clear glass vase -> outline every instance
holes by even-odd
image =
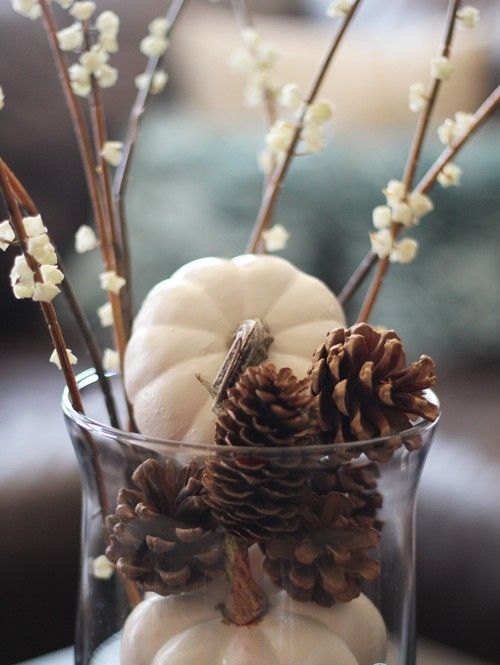
[[[415,665],[415,552],[414,513],[417,485],[437,423],[419,422],[412,429],[387,438],[336,446],[315,446],[272,449],[222,448],[206,441],[197,445],[151,439],[109,427],[95,375],[91,370],[77,377],[88,416],[73,411],[66,393],[62,406],[81,470],[83,495],[81,579],[75,653],[76,665],[375,665]],[[231,536],[209,520],[205,502],[200,514],[201,476],[207,469],[218,482],[259,482],[284,481],[292,504],[307,497],[308,526],[285,534],[267,534],[265,544],[252,544],[252,537]],[[273,500],[270,505],[250,506],[248,515],[267,512],[263,523],[273,531]],[[112,554],[114,567],[105,556],[110,533],[118,534]],[[118,378],[113,377],[116,395],[120,393]],[[283,499],[278,491],[276,504]]]

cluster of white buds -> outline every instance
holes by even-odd
[[[461,183],[462,169],[458,166],[452,163],[453,162],[448,162],[443,168],[436,179],[443,188],[448,188],[454,186],[459,186]]]
[[[88,21],[96,10],[96,3],[91,0],[78,0],[71,4],[69,11],[70,15],[78,20],[83,22]]]
[[[443,81],[447,81],[451,76],[454,70],[454,68],[450,61],[448,57],[444,56],[437,56],[431,60],[431,76],[436,79]]]
[[[80,226],[75,235],[75,251],[78,253],[83,253],[94,250],[98,245],[98,241],[96,235],[94,231],[90,226],[86,225]]]
[[[458,26],[462,29],[471,29],[476,27],[480,19],[480,14],[479,10],[475,7],[468,5],[462,8],[457,12]]]
[[[438,136],[440,141],[445,145],[449,145],[457,138],[468,132],[474,123],[474,114],[459,111],[455,113],[455,118],[446,118],[442,124],[438,128]]]
[[[109,10],[105,10],[96,18],[95,26],[99,34],[98,43],[100,45],[101,49],[111,54],[117,53],[119,49],[118,41],[118,37],[120,25],[120,20],[118,16],[115,12]]]
[[[38,19],[41,15],[41,8],[39,4],[38,0],[12,0],[12,6],[15,11],[24,16],[33,20]]]
[[[60,359],[58,354],[55,349],[50,356],[49,361],[57,366],[60,370],[62,369]],[[70,365],[76,365],[78,361],[77,357],[74,355],[70,349],[66,349],[66,354]]]
[[[148,57],[160,57],[164,55],[169,46],[169,40],[167,36],[169,30],[171,26],[167,19],[163,17],[159,17],[151,21],[148,27],[150,33],[141,41],[140,48],[141,53]]]
[[[345,17],[351,10],[354,4],[354,0],[334,0],[330,2],[327,8],[326,13],[330,18]]]
[[[407,194],[404,184],[397,180],[390,180],[383,192],[386,198],[386,205],[377,206],[372,213],[373,226],[378,230],[369,234],[373,251],[380,259],[389,256],[392,262],[408,263],[415,258],[418,247],[418,242],[410,238],[406,238],[400,241],[395,241],[391,230],[393,224],[400,224],[408,228],[416,224],[420,219],[433,210],[433,203],[429,197],[419,192],[414,192]]]
[[[99,44],[95,44],[87,51],[81,54],[78,63],[74,63],[69,67],[69,71],[72,88],[75,94],[84,97],[88,96],[92,88],[92,77],[96,80],[101,88],[109,88],[116,84],[118,77],[118,70],[108,64],[109,54]]]
[[[161,93],[165,88],[169,78],[167,73],[163,70],[156,70],[151,78],[151,82],[149,90],[151,94],[155,95]],[[150,76],[145,72],[135,77],[135,84],[138,90],[142,90],[148,87]]]
[[[107,302],[101,306],[97,308],[97,313],[102,327],[108,327],[112,326],[114,321],[113,316],[112,307],[110,302]]]
[[[122,158],[123,150],[123,143],[119,141],[108,141],[103,144],[100,154],[107,163],[115,167],[119,165]]]
[[[16,257],[10,275],[14,296],[19,299],[30,298],[35,301],[42,302],[51,302],[60,292],[58,286],[63,281],[64,276],[57,266],[57,256],[54,248],[46,232],[47,230],[43,224],[40,215],[23,218],[23,224],[27,239],[27,252],[38,265],[42,281],[36,280],[35,275],[29,266],[24,255]],[[8,221],[0,224],[0,248],[5,249],[14,242],[15,235]]]
[[[118,294],[123,287],[126,283],[125,279],[112,270],[113,271],[106,271],[100,274],[100,278],[101,288],[105,290],[114,294]]]
[[[409,90],[408,101],[409,109],[413,112],[418,112],[422,110],[426,105],[428,101],[428,97],[426,91],[425,85],[421,82],[415,82],[410,85]]]
[[[283,250],[286,246],[289,239],[290,235],[286,228],[280,224],[276,224],[262,234],[266,251],[271,252],[275,252]]]
[[[266,41],[260,33],[253,28],[247,27],[241,30],[241,35],[244,46],[233,53],[230,58],[229,63],[232,70],[246,77],[245,98],[245,105],[251,108],[261,105],[269,99],[275,99],[277,91],[272,79],[277,59],[277,54],[274,48]]]

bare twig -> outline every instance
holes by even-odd
[[[356,269],[338,295],[338,299],[342,306],[344,306],[351,299],[370,272],[377,259],[376,255],[370,250]]]
[[[299,142],[307,110],[316,97],[322,84],[331,62],[352,19],[362,0],[355,0],[349,12],[343,19],[339,29],[328,49],[321,64],[302,107],[301,112],[295,123],[293,137],[286,153],[274,169],[265,190],[263,198],[252,232],[247,248],[247,252],[254,253],[258,250],[263,232],[267,229],[271,222],[275,206],[283,183],[293,159],[296,148]]]
[[[427,96],[427,101],[418,119],[403,176],[402,180],[406,193],[411,190],[420,155],[438,93],[441,86],[441,80],[436,77],[432,77]],[[378,267],[367,294],[357,320],[367,322],[370,316],[390,265],[390,256],[385,256],[379,260]],[[447,58],[450,51],[457,15],[461,0],[450,0],[448,7],[445,32],[439,55]],[[392,237],[396,238],[400,231],[402,225],[394,221],[391,226]]]
[[[61,285],[61,289],[91,358],[94,366],[103,395],[110,420],[110,424],[114,427],[119,428],[117,412],[110,384],[105,374],[102,363],[102,355],[98,343],[87,318],[77,299],[74,291],[58,252],[58,263],[65,277]],[[3,162],[4,169],[16,199],[29,215],[37,216],[39,212],[32,198],[22,184],[8,166]]]

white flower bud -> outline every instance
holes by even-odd
[[[413,112],[418,112],[422,110],[426,105],[428,101],[425,85],[420,82],[415,82],[410,85],[409,90],[409,95],[408,99],[409,109]]]
[[[14,295],[17,299],[32,298],[34,291],[34,275],[28,265],[24,256],[17,256],[14,261],[13,267],[10,274],[10,280]]]
[[[166,18],[162,17],[158,17],[151,21],[148,27],[150,35],[157,37],[166,37],[167,33],[171,26],[170,22]]]
[[[82,25],[79,21],[72,24],[72,25],[57,32],[57,37],[59,48],[64,51],[73,51],[81,49],[84,42],[84,38]]]
[[[108,88],[113,87],[116,83],[118,79],[118,69],[111,66],[105,63],[98,71],[95,75],[101,88]]]
[[[88,21],[96,9],[96,3],[92,1],[88,0],[77,0],[72,6],[69,12],[72,16],[80,21]]]
[[[92,560],[92,567],[91,565],[92,574],[96,579],[103,580],[109,580],[113,576],[114,570],[114,566],[104,554],[99,556]]]
[[[439,174],[437,178],[438,182],[442,187],[447,188],[453,186],[459,186],[461,182],[462,169],[453,163],[449,162],[443,168]]]
[[[277,120],[270,129],[267,134],[265,140],[267,146],[272,153],[279,153],[286,152],[292,142],[295,129],[291,123],[284,120]]]
[[[438,127],[437,131],[440,142],[446,145],[450,145],[456,137],[458,129],[456,122],[450,118],[446,118],[442,124]]]
[[[97,18],[95,24],[98,31],[102,34],[104,33],[109,36],[116,37],[119,31],[120,24],[120,20],[118,15],[114,12],[110,10],[106,10],[101,13]]]
[[[107,271],[100,274],[100,278],[101,288],[114,294],[118,294],[122,287],[126,284],[126,280],[122,277],[117,275],[116,271]]]
[[[391,232],[388,228],[384,228],[376,232],[372,232],[369,234],[370,238],[372,251],[381,259],[387,257],[391,252],[393,245],[393,240]]]
[[[38,302],[44,302],[48,303],[52,301],[60,292],[60,290],[55,284],[42,282],[44,283],[35,282],[34,288],[34,292],[32,297],[33,301]]]
[[[241,36],[242,40],[247,48],[253,50],[257,50],[261,46],[263,42],[263,38],[261,34],[256,30],[252,27],[246,27],[241,30]]]
[[[169,77],[167,73],[163,70],[159,70],[154,73],[151,81],[151,85],[150,90],[151,94],[155,95],[161,93],[164,89],[168,81]],[[147,73],[143,73],[135,77],[135,84],[138,89],[141,90],[145,89],[148,85],[149,77]]]
[[[317,153],[324,149],[325,145],[325,141],[323,132],[321,126],[320,126],[314,122],[310,122],[304,126],[301,134],[301,138],[304,143],[306,151],[309,153]]]
[[[395,242],[392,250],[390,254],[390,262],[405,264],[412,262],[416,257],[418,249],[418,242],[411,238],[406,238],[398,242]]]
[[[75,235],[75,251],[79,254],[94,250],[98,245],[98,240],[94,231],[90,226],[86,225],[80,226]]]
[[[49,359],[49,361],[57,366],[60,370],[62,369],[60,360],[57,351],[54,349]],[[77,364],[78,360],[76,356],[72,352],[70,349],[66,349],[66,353],[70,364],[73,365]]]
[[[38,19],[41,15],[41,8],[39,4],[38,0],[12,0],[12,6],[15,11],[33,20]]]
[[[453,66],[448,58],[444,56],[439,56],[431,59],[431,76],[436,79],[443,81],[447,81],[450,77],[454,70]]]
[[[47,229],[44,225],[41,216],[37,215],[38,216],[31,216],[23,218],[23,225],[26,235],[30,238],[36,237],[46,233]]]
[[[95,46],[89,51],[87,51],[81,54],[79,61],[89,74],[97,74],[109,59],[109,54]]]
[[[55,266],[51,265],[41,265],[40,270],[44,283],[49,284],[57,285],[63,282],[64,278],[64,275],[61,270]]]
[[[455,119],[457,130],[457,135],[462,135],[470,130],[474,123],[475,114],[459,111],[455,113]]]
[[[409,195],[408,200],[409,205],[414,216],[418,219],[423,217],[434,209],[434,206],[431,199],[426,195],[422,193],[418,192],[414,192]]]
[[[374,208],[372,214],[372,218],[373,224],[375,228],[380,229],[387,228],[391,226],[392,218],[392,212],[389,206],[385,206],[381,205]]]
[[[5,97],[4,92],[2,87],[0,85],[0,110],[2,110],[4,108],[5,104]]]
[[[327,16],[333,18],[346,16],[352,8],[355,0],[333,0],[328,6],[326,12]]]
[[[40,265],[44,264],[51,265],[57,265],[57,256],[54,248],[50,241],[49,237],[45,234],[44,234],[28,239],[28,252]]]
[[[309,106],[307,110],[305,119],[306,123],[314,122],[320,124],[324,123],[331,119],[333,112],[333,106],[329,101],[325,100],[318,100]]]
[[[141,41],[140,48],[141,53],[148,57],[159,57],[163,55],[166,51],[169,45],[169,40],[165,37],[152,35],[150,34]]]
[[[103,360],[102,358],[103,368],[107,371],[120,371],[120,360],[118,352],[109,348],[105,348],[103,355]]]
[[[122,158],[123,148],[123,143],[119,141],[107,141],[103,146],[100,154],[106,162],[115,167],[118,166]]]
[[[265,174],[269,174],[273,170],[275,163],[274,157],[272,153],[268,150],[264,149],[258,155],[257,160],[260,171]]]
[[[457,12],[458,26],[462,29],[471,29],[476,27],[480,19],[480,13],[478,9],[472,6],[468,5],[462,8]]]
[[[303,101],[298,85],[294,83],[290,83],[283,86],[279,96],[279,103],[285,108],[294,110],[299,108]]]
[[[391,179],[388,183],[386,188],[382,190],[386,198],[389,203],[394,202],[400,201],[404,199],[406,195],[406,188],[402,182],[394,179]]]
[[[8,220],[7,220],[0,223],[0,250],[5,251],[15,239],[15,234]]]
[[[103,327],[109,327],[113,325],[113,315],[111,303],[107,302],[101,306],[97,309],[97,313],[100,321],[100,325]]]
[[[407,203],[400,201],[396,201],[391,203],[392,215],[393,221],[404,225],[405,226],[411,226],[413,222],[413,215],[412,211],[410,207]]]
[[[290,235],[284,226],[277,224],[270,229],[266,231],[262,234],[264,241],[266,250],[269,252],[274,252],[282,250],[285,248],[289,239]]]
[[[13,293],[16,299],[32,299],[34,292],[34,284],[31,286],[22,283],[18,283],[13,286]]]
[[[69,68],[69,72],[72,88],[75,94],[82,97],[88,96],[91,90],[91,80],[90,75],[86,68],[80,64],[74,63]]]
[[[109,34],[105,33],[101,33],[99,37],[99,47],[107,53],[114,54],[119,51],[119,46],[118,41],[116,36]]]

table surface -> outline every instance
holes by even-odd
[[[442,665],[447,662],[456,665],[491,665],[485,661],[463,654],[455,650],[450,649],[439,644],[425,640],[420,640],[419,643],[417,659],[417,665]],[[68,648],[25,662],[19,665],[73,665],[73,648]]]

